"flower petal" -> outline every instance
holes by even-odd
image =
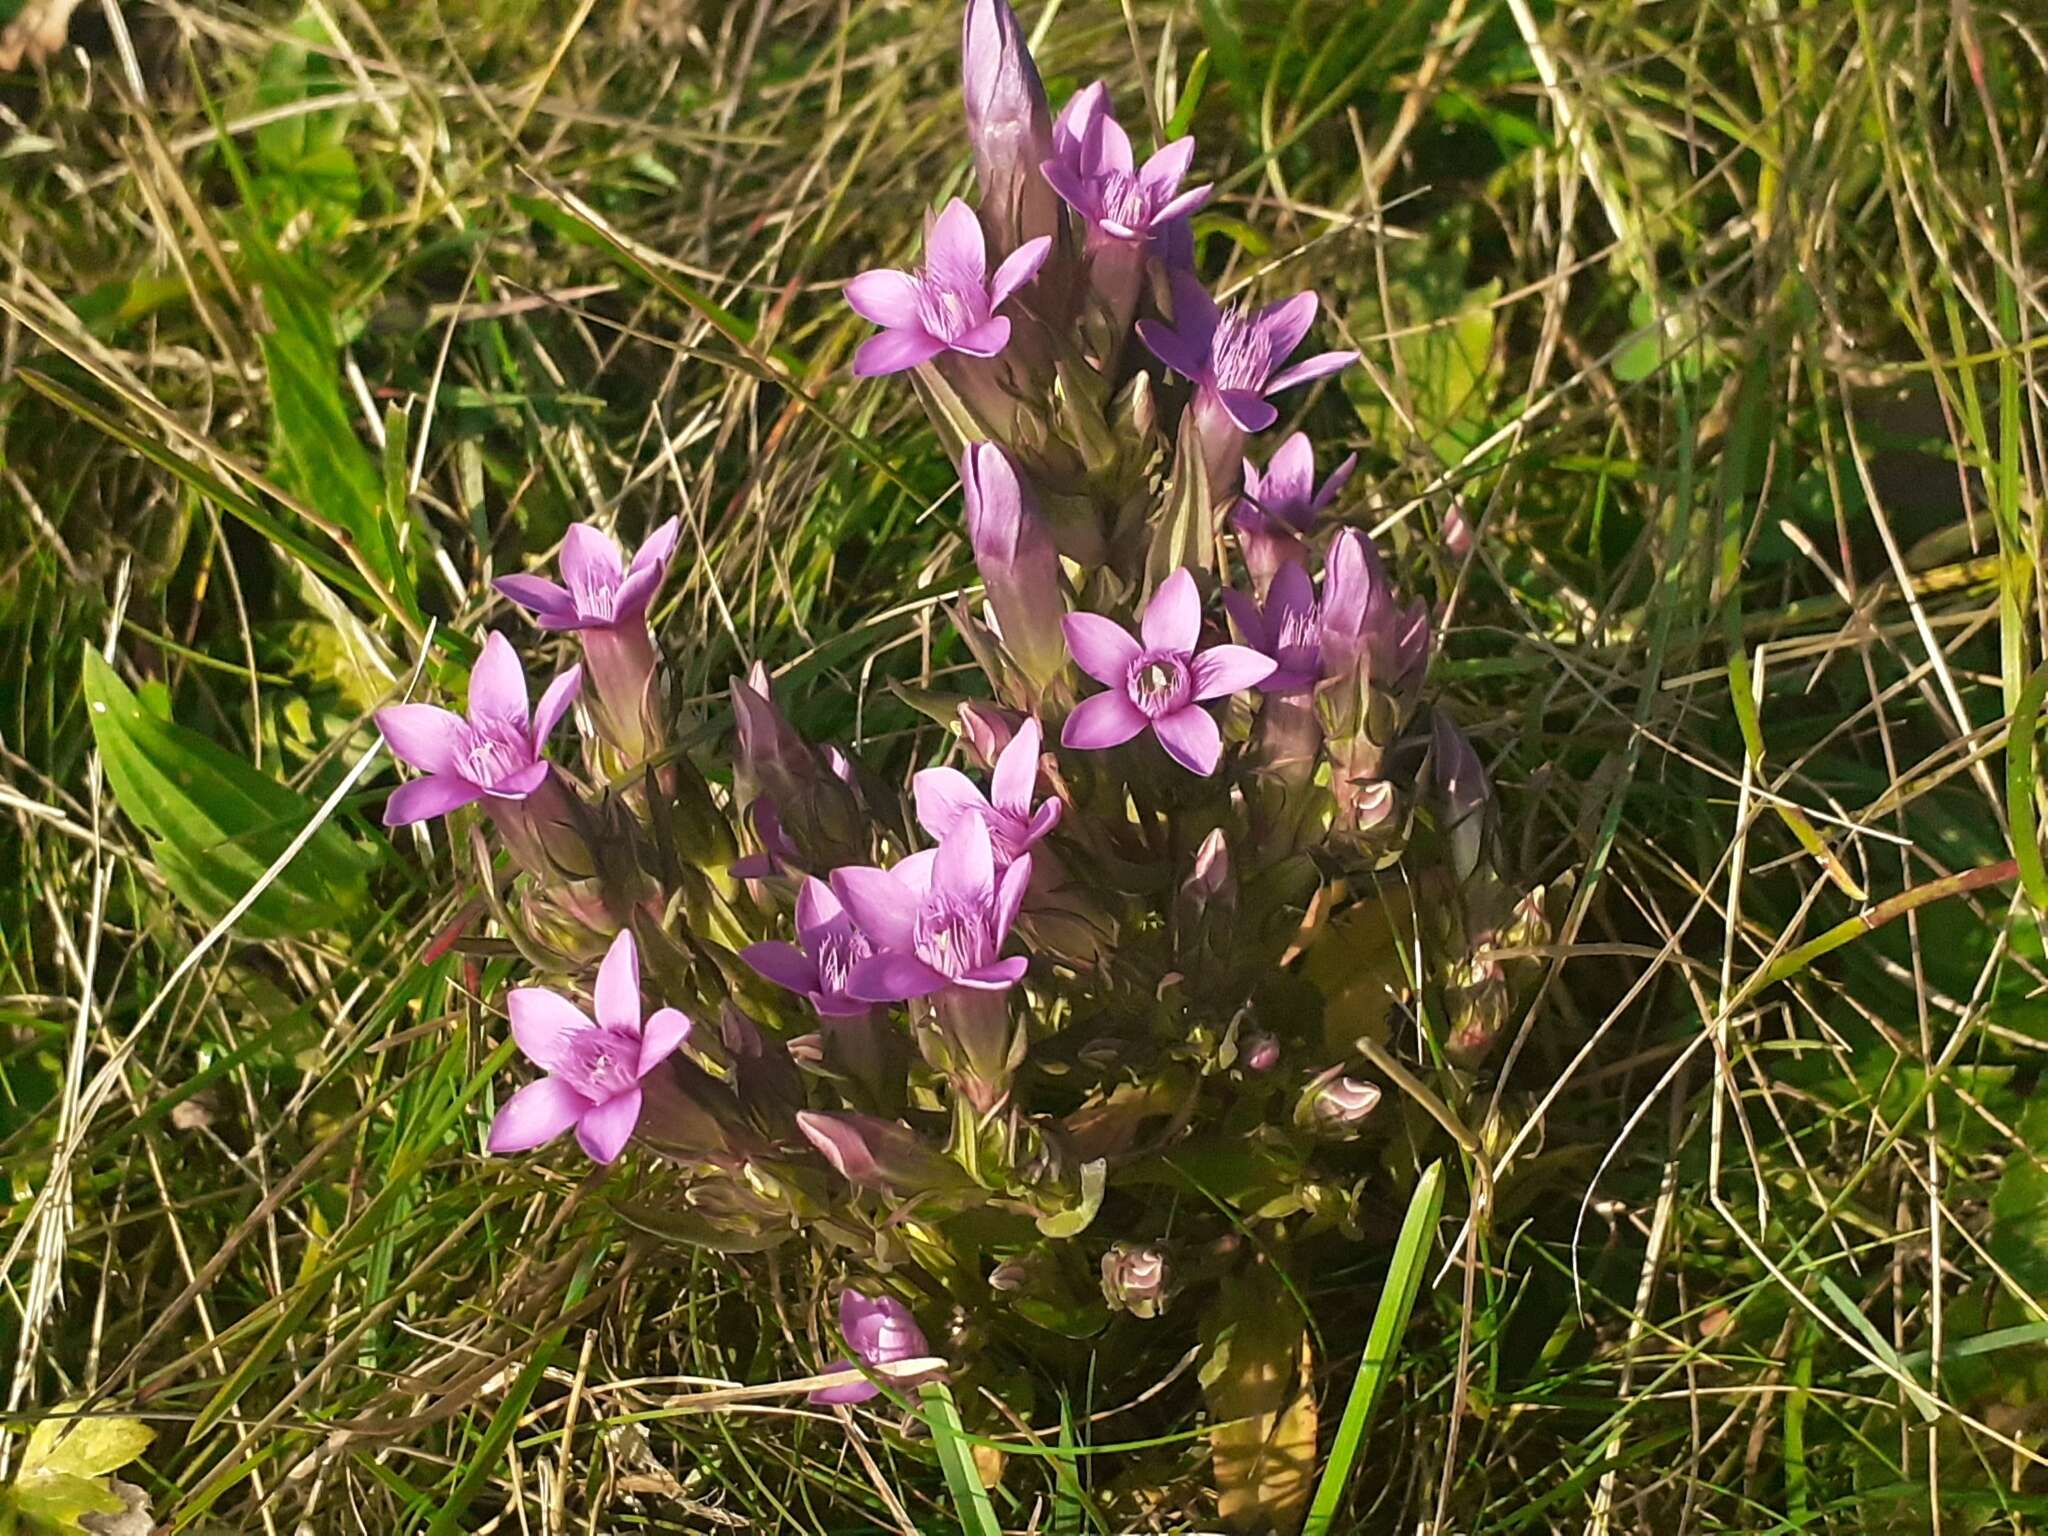
[[[995,882],[993,844],[986,819],[978,814],[961,819],[939,846],[933,870],[933,886],[940,895],[971,908],[985,908],[993,897]]]
[[[1141,634],[1146,650],[1168,652],[1184,656],[1193,651],[1200,635],[1201,609],[1199,592],[1192,574],[1186,567],[1179,567],[1162,581],[1149,600],[1141,622]]]
[[[986,278],[986,243],[978,217],[964,201],[956,197],[950,200],[934,221],[927,239],[926,264],[928,268],[963,284],[982,285]]]
[[[1142,648],[1130,634],[1112,620],[1092,613],[1070,613],[1062,618],[1062,626],[1070,653],[1082,671],[1104,685],[1120,690],[1125,686],[1129,670],[1142,653]]]
[[[946,349],[943,342],[921,330],[901,329],[883,331],[863,342],[856,353],[852,367],[855,376],[864,378],[882,376],[906,370],[922,363]]]
[[[965,775],[948,766],[922,770],[913,777],[913,796],[917,819],[924,831],[935,839],[944,840],[964,816],[982,816],[989,808],[989,802]]]
[[[1136,329],[1141,340],[1161,363],[1191,382],[1199,381],[1205,374],[1208,366],[1207,349],[1160,321],[1147,319],[1138,322]]]
[[[1272,638],[1256,601],[1249,595],[1234,589],[1225,589],[1221,595],[1223,605],[1234,627],[1244,643],[1257,649],[1264,649],[1272,644]]]
[[[537,790],[549,776],[552,767],[544,761],[535,761],[501,779],[498,784],[483,789],[483,794],[493,799],[522,800]]]
[[[1266,386],[1267,393],[1275,393],[1341,371],[1357,360],[1358,354],[1352,351],[1332,351],[1315,355],[1292,367],[1284,370],[1269,380]]]
[[[830,887],[851,917],[873,943],[886,948],[906,949],[910,946],[918,901],[893,872],[867,866],[845,866],[830,873]]]
[[[1357,466],[1359,456],[1354,452],[1339,463],[1316,492],[1311,503],[1311,511],[1318,512],[1324,510],[1339,493],[1351,477]]]
[[[674,1053],[691,1032],[692,1022],[689,1016],[674,1008],[665,1007],[658,1010],[648,1019],[644,1030],[637,1070],[638,1076],[644,1077]]]
[[[605,1026],[636,1031],[640,1028],[642,1013],[640,969],[636,942],[630,929],[622,929],[611,944],[601,964],[594,990],[596,1019]]]
[[[864,319],[887,329],[909,329],[917,326],[919,286],[917,280],[908,273],[892,269],[875,269],[858,274],[845,285],[844,295],[851,308]]]
[[[1174,760],[1198,775],[1207,776],[1214,772],[1220,759],[1221,747],[1220,729],[1210,714],[1199,706],[1192,704],[1152,722],[1154,732],[1163,747]]]
[[[1077,165],[1058,159],[1047,159],[1040,167],[1041,173],[1052,188],[1075,212],[1092,221],[1099,216],[1100,207],[1097,182],[1082,175]]]
[[[576,1123],[596,1106],[562,1080],[551,1076],[539,1079],[518,1090],[499,1110],[492,1123],[487,1142],[488,1150],[497,1155],[529,1150],[549,1142]]]
[[[535,757],[540,755],[548,738],[579,693],[582,680],[582,668],[580,664],[570,668],[555,678],[544,692],[535,711],[531,736]]]
[[[1208,356],[1221,313],[1214,299],[1196,276],[1191,271],[1175,270],[1170,280],[1174,327],[1204,358]]]
[[[451,712],[425,704],[400,704],[377,711],[373,719],[393,755],[414,768],[432,774],[453,773],[457,749],[468,731],[463,721]]]
[[[516,651],[500,631],[491,631],[469,678],[468,712],[471,718],[487,717],[526,724],[529,720],[526,678]]]
[[[1040,236],[1021,245],[999,265],[990,284],[989,302],[992,309],[998,307],[1019,289],[1035,277],[1047,258],[1052,244],[1050,236]]]
[[[824,931],[846,918],[845,910],[829,885],[813,876],[807,876],[798,892],[795,911],[796,926],[800,938],[807,941],[811,935]]]
[[[1006,990],[1016,984],[1027,973],[1029,961],[1024,957],[1017,956],[1001,959],[956,978],[955,984],[975,990],[992,991]]]
[[[441,816],[480,797],[485,791],[453,774],[437,774],[409,782],[395,789],[387,801],[383,824],[389,829]]]
[[[1128,741],[1144,729],[1148,718],[1119,690],[1101,693],[1083,701],[1068,716],[1062,730],[1061,741],[1064,746],[1084,750],[1098,750],[1113,747]]]
[[[573,597],[555,581],[533,574],[517,573],[498,578],[492,582],[494,589],[514,603],[532,612],[543,627],[572,627],[579,622]]]
[[[766,980],[789,990],[806,994],[818,990],[821,983],[815,963],[805,952],[784,941],[772,940],[747,945],[740,953],[740,958]]]
[[[636,1126],[642,1107],[642,1090],[636,1085],[585,1112],[577,1123],[576,1134],[581,1147],[595,1162],[608,1165],[617,1160]]]
[[[843,1386],[817,1389],[807,1395],[807,1402],[816,1406],[850,1405],[868,1401],[880,1395],[881,1389],[873,1383],[865,1380]],[[823,1365],[817,1374],[828,1375],[857,1368],[852,1359],[839,1359]]]
[[[1207,205],[1213,195],[1214,185],[1205,184],[1179,193],[1154,212],[1151,219],[1151,227],[1157,229],[1187,217]]]
[[[852,967],[846,986],[847,995],[871,1003],[888,1003],[931,995],[949,985],[949,978],[913,955],[898,949],[863,958]]]
[[[627,573],[614,594],[610,626],[618,626],[644,618],[646,610],[665,573],[659,566],[637,567]]]
[[[623,578],[624,570],[620,549],[614,537],[590,523],[578,522],[570,526],[563,540],[559,565],[566,587],[572,592],[607,592],[615,590]]]
[[[1313,323],[1319,307],[1317,295],[1311,289],[1266,307],[1257,317],[1255,323],[1267,339],[1273,362],[1283,362],[1297,348]]]
[[[569,1000],[546,988],[529,987],[512,989],[506,1001],[514,1039],[524,1055],[545,1071],[555,1071],[565,1057],[569,1037],[594,1027],[592,1021]]]
[[[679,540],[680,532],[680,518],[672,516],[649,534],[635,554],[628,568],[628,575],[647,569],[665,572]]]
[[[1134,170],[1134,155],[1128,134],[1109,111],[1105,110],[1093,119],[1083,146],[1084,165],[1091,172],[1114,170],[1128,175]]]
[[[1038,776],[1042,739],[1042,729],[1035,717],[1026,720],[998,758],[992,777],[990,800],[996,808],[1020,815],[1028,815]]]
[[[1193,700],[1200,701],[1216,699],[1253,687],[1271,675],[1277,664],[1273,658],[1248,647],[1227,644],[1213,647],[1195,656],[1190,667]]]
[[[1187,173],[1195,148],[1193,136],[1185,136],[1162,147],[1148,158],[1138,173],[1138,181],[1156,196],[1170,194],[1180,183]]]
[[[1271,426],[1278,416],[1277,410],[1269,404],[1258,390],[1217,390],[1217,398],[1235,425],[1245,432],[1254,433],[1262,431]]]
[[[1306,433],[1296,432],[1289,435],[1273,453],[1268,461],[1258,499],[1264,508],[1294,521],[1297,510],[1306,506],[1312,497],[1314,477],[1314,458],[1312,445]]]
[[[1005,316],[993,316],[987,320],[956,337],[950,344],[950,349],[967,355],[986,358],[1000,355],[1008,344],[1012,328],[1011,321]]]
[[[1032,875],[1032,859],[1028,853],[1021,855],[1005,870],[996,896],[995,909],[995,932],[997,947],[1001,946],[1024,900]],[[1059,802],[1053,802],[1054,809]]]

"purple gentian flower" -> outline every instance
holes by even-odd
[[[665,573],[679,538],[679,519],[672,518],[651,533],[627,564],[615,539],[588,523],[575,523],[565,535],[560,556],[561,584],[533,574],[514,574],[496,579],[492,585],[508,599],[532,612],[539,627],[555,630],[585,630],[640,622]]]
[[[873,953],[873,946],[848,915],[830,885],[808,876],[798,894],[795,917],[800,947],[780,940],[754,943],[741,952],[742,959],[770,982],[805,995],[820,1015],[829,1018],[855,1017],[869,1012],[871,1004],[849,994],[847,984],[854,967]]]
[[[1050,797],[1034,810],[1032,800],[1038,776],[1043,731],[1035,719],[1027,719],[1002,751],[993,770],[990,794],[984,795],[965,774],[947,766],[924,770],[913,776],[913,792],[918,821],[926,833],[943,843],[964,817],[977,817],[986,823],[993,843],[997,867],[1002,869],[1032,848],[1056,826],[1064,809],[1061,801]]]
[[[1426,662],[1429,634],[1427,606],[1420,601],[1404,606],[1396,598],[1391,580],[1371,541],[1354,529],[1345,529],[1332,544],[1323,572],[1321,618],[1321,650],[1323,675],[1333,678],[1356,672],[1382,692],[1396,692]]]
[[[1267,398],[1292,386],[1335,373],[1357,359],[1354,351],[1320,353],[1290,367],[1281,367],[1303,340],[1318,311],[1316,294],[1306,291],[1253,313],[1234,305],[1221,311],[1197,279],[1180,272],[1173,279],[1174,319],[1172,326],[1156,320],[1139,321],[1139,336],[1159,360],[1197,386],[1198,396],[1212,399],[1242,432],[1258,432],[1273,424],[1278,414]]]
[[[512,1153],[543,1145],[573,1126],[582,1149],[599,1164],[615,1161],[639,1120],[642,1104],[641,1080],[672,1055],[691,1031],[691,1019],[674,1008],[660,1008],[643,1026],[638,954],[631,930],[621,930],[602,962],[595,988],[596,1022],[562,996],[543,988],[515,988],[508,1000],[513,1036],[522,1052],[548,1075],[515,1092],[494,1118],[488,1141],[492,1153]]]
[[[1000,355],[1010,340],[1011,322],[995,311],[1038,272],[1052,247],[1049,235],[1026,241],[1004,260],[990,279],[984,233],[972,209],[957,197],[949,202],[930,227],[924,268],[915,275],[891,269],[874,269],[851,279],[844,292],[853,310],[884,329],[860,345],[852,368],[857,377],[872,377],[909,369],[949,350],[984,358]]]
[[[1274,660],[1275,668],[1258,687],[1266,694],[1292,694],[1312,689],[1321,678],[1322,633],[1320,612],[1311,578],[1301,564],[1285,563],[1273,575],[1263,606],[1246,594],[1230,589],[1223,593],[1223,602],[1246,645]]]
[[[828,1363],[821,1374],[852,1370],[857,1362],[873,1367],[931,1356],[931,1347],[911,1312],[903,1303],[890,1296],[870,1297],[849,1287],[842,1293],[840,1329],[853,1356]],[[841,1387],[819,1389],[809,1395],[808,1402],[824,1406],[865,1402],[878,1396],[881,1390],[875,1383],[864,1381]],[[907,1386],[929,1377],[904,1378],[896,1384]]]
[[[1043,163],[1042,172],[1056,193],[1088,223],[1091,238],[1146,244],[1173,221],[1185,218],[1207,203],[1213,189],[1208,185],[1180,191],[1196,145],[1190,136],[1175,140],[1152,155],[1141,168],[1135,168],[1131,141],[1108,108],[1106,84],[1099,81],[1076,93],[1062,112],[1053,132],[1054,156]]]
[[[524,670],[510,642],[495,631],[489,635],[470,677],[467,720],[439,707],[420,704],[395,705],[376,712],[375,723],[395,756],[428,775],[394,790],[386,806],[384,825],[394,827],[440,816],[482,797],[521,801],[539,789],[552,770],[541,754],[545,741],[573,702],[581,683],[581,667],[573,667],[553,680],[530,715]]]
[[[980,816],[963,816],[936,849],[910,855],[889,869],[849,865],[831,873],[831,888],[877,952],[853,964],[845,989],[854,997],[880,1004],[927,996],[951,987],[993,992],[1008,989],[1026,973],[1027,961],[1021,957],[1001,958],[1000,954],[1029,882],[1032,858],[1021,853],[997,876],[990,827]]]
[[[1108,690],[1083,701],[1069,716],[1062,731],[1062,744],[1081,749],[1103,749],[1126,742],[1149,726],[1167,753],[1189,770],[1204,777],[1214,772],[1221,757],[1221,735],[1216,721],[1199,704],[1260,684],[1276,669],[1274,660],[1244,646],[1224,644],[1195,653],[1201,629],[1200,603],[1193,575],[1183,567],[1166,578],[1155,592],[1142,617],[1139,639],[1108,618],[1088,613],[1069,614],[1065,621],[1067,639],[1077,665]]]
[[[1243,461],[1243,497],[1232,518],[1249,571],[1262,595],[1282,564],[1305,563],[1307,552],[1302,540],[1352,475],[1358,459],[1354,453],[1339,463],[1319,488],[1316,484],[1313,449],[1306,434],[1296,432],[1272,454],[1263,475],[1249,459]]]

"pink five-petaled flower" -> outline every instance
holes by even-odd
[[[844,291],[853,310],[884,329],[860,345],[852,369],[858,377],[873,377],[912,368],[948,350],[986,359],[1002,353],[1010,338],[1011,322],[996,312],[1007,299],[1037,274],[1052,246],[1048,235],[1027,241],[1005,259],[990,279],[984,233],[971,207],[955,197],[931,224],[924,267],[917,274],[878,268],[853,277]]]
[[[1334,351],[1317,354],[1289,367],[1282,367],[1307,334],[1319,308],[1316,294],[1307,291],[1253,313],[1234,305],[1221,310],[1196,278],[1178,272],[1173,279],[1174,320],[1171,326],[1153,319],[1138,323],[1140,337],[1159,360],[1197,386],[1198,394],[1212,398],[1242,432],[1259,432],[1274,423],[1278,414],[1267,398],[1287,388],[1340,371],[1356,359],[1355,351]]]
[[[1045,161],[1041,169],[1048,183],[1088,224],[1092,238],[1144,243],[1208,203],[1211,186],[1180,190],[1195,148],[1192,137],[1178,139],[1155,152],[1141,168],[1135,166],[1131,142],[1108,108],[1106,84],[1099,81],[1074,94],[1053,127],[1054,158]]]
[[[540,628],[570,631],[629,624],[641,621],[672,557],[679,535],[679,520],[672,518],[649,535],[627,564],[614,538],[586,522],[572,525],[564,538],[560,556],[562,584],[530,573],[497,578],[492,585],[513,602],[532,612]]]
[[[541,787],[551,770],[541,754],[544,743],[575,698],[581,683],[581,667],[573,667],[553,680],[530,715],[526,679],[514,648],[500,633],[491,632],[470,677],[467,719],[435,706],[416,704],[395,705],[376,712],[376,725],[395,756],[428,775],[396,789],[386,805],[385,826],[395,827],[442,815],[485,796],[503,800],[523,800]]]
[[[876,951],[853,965],[845,988],[853,997],[880,1004],[922,997],[953,987],[992,992],[1006,990],[1024,975],[1028,962],[1022,957],[1001,958],[1001,951],[1029,883],[1032,861],[1028,853],[1017,856],[997,877],[990,827],[980,816],[962,816],[936,849],[911,854],[889,869],[848,865],[831,873],[831,888]]]
[[[1274,671],[1257,686],[1266,694],[1291,694],[1313,689],[1322,676],[1322,619],[1314,588],[1306,569],[1299,564],[1285,563],[1273,575],[1263,606],[1248,595],[1231,589],[1223,592],[1223,602],[1246,645],[1274,660]]]
[[[1004,867],[1038,843],[1058,823],[1064,806],[1052,797],[1033,810],[1032,799],[1037,783],[1042,740],[1041,728],[1035,719],[1026,720],[999,755],[991,777],[990,793],[986,795],[958,770],[946,766],[924,770],[913,776],[913,793],[918,821],[928,835],[943,842],[965,817],[978,817],[988,826],[998,868]]]
[[[799,945],[774,940],[754,943],[741,952],[741,958],[768,981],[805,995],[822,1017],[854,1017],[868,1013],[872,1003],[849,995],[846,984],[855,966],[870,956],[874,947],[847,914],[839,899],[825,882],[807,876],[798,894],[795,916]]]
[[[931,1345],[905,1304],[887,1295],[871,1298],[850,1287],[842,1293],[840,1330],[853,1356],[827,1363],[821,1375],[854,1369],[857,1362],[872,1367],[929,1357]],[[872,1382],[862,1381],[844,1386],[815,1390],[807,1400],[814,1405],[854,1404],[874,1399],[882,1390]],[[899,1385],[908,1386],[929,1378],[921,1376],[899,1380]]]
[[[1200,705],[1262,683],[1276,668],[1273,659],[1245,646],[1224,644],[1196,652],[1201,626],[1200,602],[1193,575],[1183,567],[1166,578],[1155,592],[1141,619],[1141,637],[1135,638],[1109,618],[1087,613],[1069,614],[1065,621],[1068,643],[1078,666],[1107,690],[1082,702],[1068,717],[1060,738],[1068,748],[1099,749],[1120,745],[1149,726],[1167,753],[1189,770],[1204,777],[1214,772],[1221,757],[1219,725]]]
[[[1337,465],[1319,487],[1315,483],[1314,451],[1305,432],[1291,434],[1270,457],[1263,475],[1248,458],[1243,463],[1243,499],[1233,519],[1241,534],[1282,533],[1308,534],[1320,513],[1331,503],[1356,469],[1357,455],[1352,453]]]
[[[609,1164],[617,1158],[639,1120],[642,1103],[641,1080],[672,1055],[691,1031],[691,1019],[674,1008],[661,1008],[643,1023],[638,955],[631,931],[622,929],[606,954],[595,987],[596,1022],[562,996],[543,988],[515,988],[508,1000],[513,1036],[521,1051],[548,1075],[520,1089],[496,1114],[488,1139],[489,1151],[501,1154],[527,1150],[545,1144],[573,1126],[582,1149],[596,1162]]]

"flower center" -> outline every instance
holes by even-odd
[[[1111,169],[1103,174],[1099,183],[1099,205],[1102,219],[1142,233],[1149,229],[1153,216],[1155,200],[1146,185],[1134,174]]]
[[[602,1025],[576,1031],[571,1037],[556,1074],[587,1098],[600,1104],[633,1087],[638,1082],[638,1062],[641,1043],[636,1033],[615,1027]]]
[[[960,275],[928,267],[918,285],[917,309],[920,323],[927,333],[949,344],[988,319],[986,295],[977,284],[969,283]]]
[[[968,905],[940,896],[920,909],[913,930],[913,949],[931,967],[951,979],[986,966],[994,957],[994,937],[986,908]]]
[[[1217,390],[1262,390],[1272,371],[1273,362],[1268,338],[1254,319],[1234,305],[1220,315],[1211,343],[1211,372]]]
[[[887,1365],[914,1358],[926,1352],[928,1346],[919,1329],[892,1316],[884,1315],[862,1331],[862,1336],[856,1343],[857,1351],[869,1365]]]
[[[1183,657],[1169,653],[1147,652],[1132,663],[1127,679],[1126,692],[1131,702],[1149,719],[1157,719],[1174,712],[1187,703],[1191,689],[1188,669]]]
[[[618,583],[608,574],[601,571],[582,570],[566,578],[579,617],[608,622],[614,617]]]
[[[534,759],[527,729],[522,722],[487,716],[470,720],[455,760],[457,771],[470,782],[485,789],[494,789],[514,773],[529,766]]]
[[[1319,661],[1321,633],[1318,604],[1311,602],[1301,606],[1288,608],[1280,616],[1276,631],[1275,645],[1276,659],[1287,670],[1313,670]]]
[[[869,942],[858,930],[847,927],[819,935],[815,960],[820,982],[820,991],[829,996],[840,996],[845,994],[852,967],[873,953]]]

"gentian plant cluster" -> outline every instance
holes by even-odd
[[[1537,975],[1546,903],[1503,879],[1492,793],[1470,742],[1423,698],[1432,626],[1343,507],[1352,458],[1321,474],[1309,436],[1273,433],[1281,414],[1355,357],[1314,347],[1316,295],[1218,299],[1197,275],[1192,140],[1138,152],[1098,83],[1054,113],[1004,0],[970,0],[964,35],[965,100],[980,205],[952,199],[930,219],[917,265],[853,276],[845,301],[870,326],[851,372],[916,393],[960,475],[962,529],[984,600],[953,615],[972,685],[930,709],[952,732],[901,790],[795,729],[764,665],[732,683],[729,733],[681,728],[648,618],[677,542],[670,523],[629,556],[593,527],[571,529],[554,579],[510,575],[499,591],[573,652],[532,710],[513,644],[491,633],[471,680],[467,715],[402,704],[378,716],[393,753],[422,773],[391,796],[391,823],[478,812],[497,838],[471,837],[495,915],[540,975],[506,1000],[524,1071],[488,1133],[491,1151],[517,1154],[569,1133],[592,1159],[639,1158],[618,1199],[640,1230],[734,1254],[809,1243],[844,1273],[844,1336],[820,1353],[880,1365],[928,1353],[920,1317],[960,1372],[991,1327],[1087,1337],[1114,1325],[1153,1327],[1241,1265],[1360,1235],[1377,1221],[1376,1142],[1417,1133],[1365,1046],[1454,1070],[1480,1067]]]

